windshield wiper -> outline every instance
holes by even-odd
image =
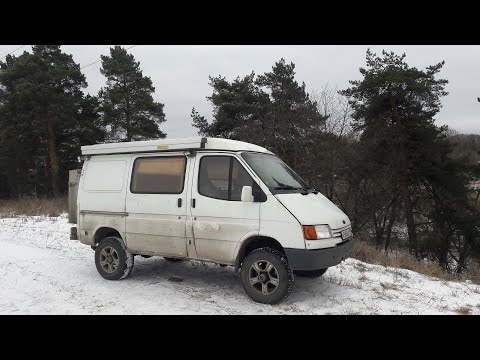
[[[285,185],[284,184],[274,187],[274,190],[293,190],[304,189],[302,188],[296,187],[289,185]]]
[[[307,194],[310,192],[316,194],[320,193],[319,192],[319,191],[312,187],[305,187],[307,188],[301,187],[296,187],[289,185],[283,185],[275,187],[274,186],[274,190],[301,190],[302,192],[302,194]]]
[[[275,187],[274,186],[274,190],[301,190],[303,195],[307,195],[308,194],[308,190],[302,187],[296,187],[291,185],[283,184],[273,177],[272,177],[274,181],[279,185]]]
[[[274,186],[274,190],[300,190],[300,192],[302,195],[306,195],[308,194],[308,190],[302,187],[296,187],[289,185],[283,185],[275,187]]]

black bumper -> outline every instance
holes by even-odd
[[[294,270],[316,270],[330,267],[338,264],[350,256],[351,251],[353,244],[353,239],[330,248],[314,250],[296,249],[285,249],[286,254],[291,268]]]

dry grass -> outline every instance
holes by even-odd
[[[58,216],[63,213],[68,211],[68,197],[57,197],[59,198],[43,199],[27,198],[12,200],[0,200],[0,218],[17,216],[21,215],[36,216],[42,215],[51,216]]]
[[[398,288],[395,284],[389,283],[380,282],[380,284],[384,290],[398,290]]]
[[[471,313],[471,309],[470,307],[462,306],[462,307],[455,309],[455,312],[461,315],[469,315]]]
[[[368,277],[364,275],[363,275],[357,279],[360,280],[358,281],[364,282],[368,280]]]
[[[367,267],[363,264],[361,263],[357,263],[359,264],[355,264],[354,267],[356,270],[362,273],[366,271],[367,271]]]
[[[470,267],[468,272],[464,274],[451,274],[446,272],[437,264],[432,262],[420,261],[406,252],[397,252],[389,254],[381,250],[377,250],[374,246],[361,241],[355,241],[352,257],[364,262],[396,268],[411,270],[425,275],[448,281],[461,281],[470,280],[476,284],[480,284],[480,266],[474,264]]]

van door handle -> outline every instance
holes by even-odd
[[[195,208],[196,204],[196,200],[194,197],[192,200],[192,207]]]
[[[181,207],[182,205],[182,200],[180,197],[177,202],[178,207]]]

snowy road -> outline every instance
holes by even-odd
[[[431,278],[409,271],[368,264],[351,259],[327,271],[323,278],[317,279],[297,278],[294,291],[286,301],[276,306],[256,304],[247,297],[233,268],[195,262],[170,263],[161,258],[135,258],[135,267],[130,277],[120,281],[106,281],[96,272],[92,249],[75,241],[69,240],[69,225],[64,215],[57,218],[39,217],[24,217],[0,219],[0,314],[436,314],[445,313],[456,314],[459,309],[472,314],[480,314],[480,286],[468,283],[447,282]],[[170,282],[171,277],[183,278],[183,282]]]

